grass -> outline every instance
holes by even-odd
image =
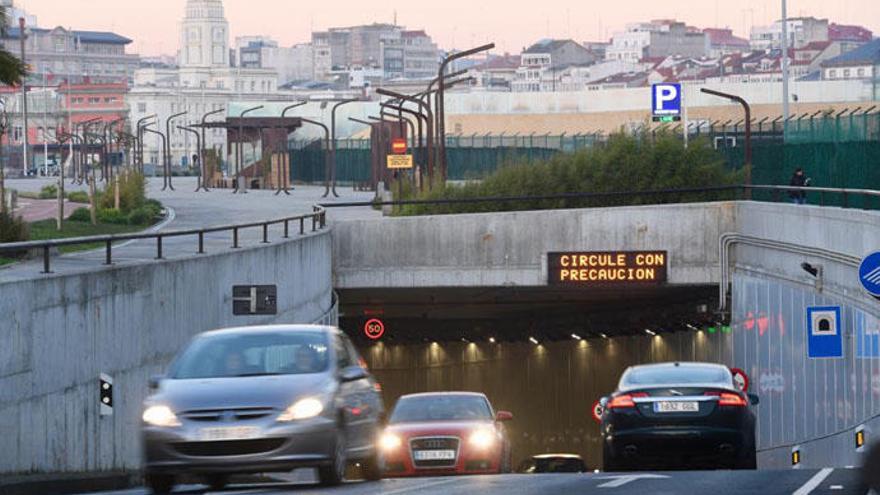
[[[9,264],[14,263],[16,260],[8,258],[0,257],[0,266],[6,265]]]
[[[30,240],[34,241],[78,237],[101,235],[131,233],[143,230],[145,226],[138,226],[102,223],[93,226],[90,222],[64,221],[64,231],[57,231],[55,219],[49,219],[35,222],[29,223]],[[68,253],[89,250],[103,247],[103,243],[90,243],[77,245],[63,246],[59,248],[60,253]],[[4,264],[2,258],[0,258],[0,264]]]

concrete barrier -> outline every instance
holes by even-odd
[[[88,472],[138,469],[140,465],[139,427],[142,401],[147,393],[147,377],[162,372],[170,360],[193,335],[206,330],[235,325],[298,322],[335,323],[336,315],[331,283],[330,237],[328,228],[297,239],[186,259],[102,268],[86,273],[68,275],[60,274],[0,284],[0,414],[0,473],[45,472]],[[257,317],[232,316],[232,285],[278,284],[278,315]],[[99,416],[99,376],[102,372],[113,377],[114,401],[113,416]]]

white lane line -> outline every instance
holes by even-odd
[[[801,487],[792,494],[794,495],[807,495],[811,493],[833,472],[833,468],[824,468],[817,473]]]
[[[843,490],[845,486],[841,485],[832,485],[828,488],[831,490]]]
[[[452,483],[461,480],[455,479],[448,479],[446,480],[436,481],[425,483],[418,485],[406,487],[402,487],[394,490],[386,491],[382,490],[380,493],[383,495],[392,495],[411,492],[423,490],[424,489],[442,485]]]

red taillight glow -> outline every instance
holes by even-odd
[[[723,406],[744,407],[748,405],[747,401],[740,395],[735,393],[715,392],[706,392],[706,396],[714,396],[718,397],[718,405]]]
[[[624,394],[612,398],[608,403],[607,407],[610,409],[634,408],[636,405],[633,399],[647,397],[647,393],[640,392],[638,393]]]

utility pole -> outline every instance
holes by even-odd
[[[27,75],[22,79],[22,89],[21,87],[23,106],[23,172],[26,177],[28,171],[28,149],[29,145],[28,128],[28,113],[27,90]],[[26,35],[25,30],[26,26],[24,17],[19,17],[21,62],[26,65]]]
[[[781,61],[783,96],[783,137],[785,134],[785,127],[789,117],[789,59],[788,54],[789,40],[787,10],[787,0],[781,0],[782,18],[782,57]]]

